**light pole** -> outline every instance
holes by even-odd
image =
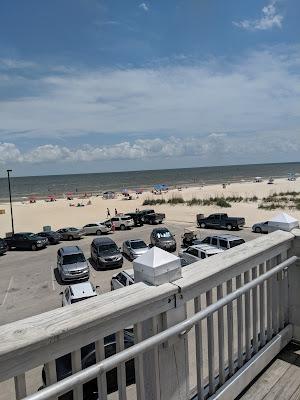
[[[9,192],[10,205],[11,217],[12,233],[13,235],[14,233],[14,226],[13,213],[12,204],[11,191],[10,176],[10,172],[12,172],[11,168],[10,170],[9,168],[7,171],[8,180]]]

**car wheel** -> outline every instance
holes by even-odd
[[[100,236],[102,233],[102,231],[101,230],[97,230],[96,233],[96,235]]]
[[[259,227],[255,227],[255,232],[258,233],[262,233],[262,229]]]
[[[31,246],[31,250],[34,251],[38,250],[37,249],[37,248],[36,244],[32,244]]]
[[[227,224],[226,227],[227,230],[232,230],[232,228],[233,228],[231,224]]]
[[[69,235],[68,237],[68,241],[69,239],[70,241],[73,240],[73,236],[71,235]]]
[[[205,223],[201,223],[200,226],[200,227],[204,229],[205,227],[206,229],[206,224]]]
[[[124,224],[121,224],[120,226],[120,230],[124,231],[126,228]]]

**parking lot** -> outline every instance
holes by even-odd
[[[59,247],[66,245],[78,245],[83,251],[87,259],[90,257],[90,245],[94,237],[92,236],[86,236],[79,240],[75,240],[72,242],[62,242],[57,245],[49,245],[46,249],[37,251],[12,251],[1,257],[0,258],[0,324],[3,324],[44,312],[61,306],[61,299],[60,292],[66,287],[60,283],[56,267],[56,254]],[[96,271],[91,265],[90,281],[99,286],[98,293],[104,293],[110,290],[110,282],[112,275],[123,269],[132,268],[132,263],[124,258],[124,263],[122,268],[102,271]],[[148,245],[150,236],[153,226],[149,225],[144,226],[125,231],[117,231],[108,235],[121,247],[124,240],[129,239],[143,239]],[[174,234],[177,242],[177,254],[181,244],[181,237],[187,224],[168,222],[164,225]],[[248,227],[238,232],[232,233],[241,237],[246,241],[251,240],[260,235],[251,232]],[[209,234],[219,234],[223,232],[209,229],[197,229],[199,238],[203,239]]]

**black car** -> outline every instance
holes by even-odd
[[[112,267],[121,267],[123,264],[123,257],[120,249],[112,239],[108,237],[100,237],[94,239],[91,244],[91,258],[99,269],[102,269]]]
[[[49,239],[48,240],[49,244],[56,244],[60,243],[61,237],[62,236],[58,233],[54,231],[42,231],[44,232],[40,232],[36,234],[41,237]]]
[[[162,228],[154,228],[150,236],[151,245],[154,246],[158,247],[166,251],[173,252],[177,251],[176,250],[176,241],[174,237],[170,231],[166,228]]]
[[[71,375],[72,373],[71,354],[66,354],[56,360],[56,366],[57,380],[59,381]],[[95,344],[93,343],[81,348],[81,363],[82,369],[87,368],[96,363]],[[83,385],[83,400],[98,400],[98,394],[97,379],[93,379]],[[104,342],[105,358],[108,358],[116,353],[116,342],[115,333],[104,338]],[[108,394],[118,390],[117,377],[117,369],[115,368],[106,374],[107,386],[107,390]],[[125,363],[126,373],[126,386],[135,383],[135,377],[134,360],[132,359]],[[134,343],[134,338],[133,333],[129,330],[124,330],[124,349],[131,347]],[[71,391],[59,397],[59,400],[73,400],[73,395]],[[44,367],[42,373],[43,385],[47,384],[45,371]]]
[[[48,245],[48,241],[47,239],[30,232],[24,232],[22,233],[18,233],[14,234],[11,236],[6,238],[6,242],[9,250],[13,249],[12,248],[24,250],[27,249],[32,250],[34,251],[38,249],[44,248]]]
[[[6,244],[5,240],[0,238],[0,255],[1,255],[5,254],[8,248],[7,243]]]

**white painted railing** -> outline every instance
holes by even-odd
[[[106,373],[116,366],[117,370],[118,391],[115,396],[122,399],[186,399],[196,395],[200,400],[207,397],[234,399],[281,349],[292,338],[294,317],[298,304],[293,303],[293,312],[290,314],[291,300],[289,294],[294,292],[288,286],[289,269],[294,268],[297,252],[295,234],[278,231],[184,268],[180,279],[154,286],[142,282],[86,301],[2,326],[0,332],[0,382],[14,378],[16,399],[27,398],[32,400],[53,399],[71,390],[74,400],[86,398],[84,383],[96,378],[100,400],[105,400],[107,395]],[[71,354],[72,375],[56,383],[57,375],[55,360],[66,354]],[[82,370],[80,348],[95,342],[96,364]],[[30,380],[33,375],[27,371],[45,365],[47,387],[38,392]],[[134,358],[136,383],[127,388],[125,362]],[[105,338],[115,332],[116,354],[105,359]],[[124,328],[134,326],[135,345],[124,349]]]

